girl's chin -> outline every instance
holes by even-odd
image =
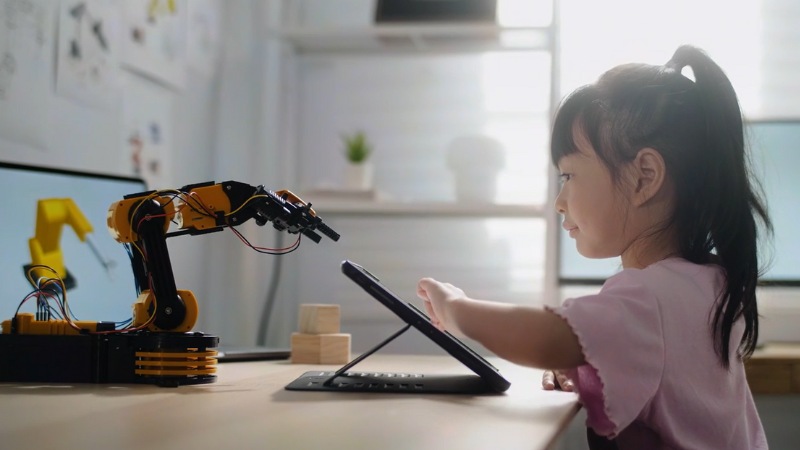
[[[591,248],[586,248],[586,246],[581,244],[580,242],[576,242],[576,248],[579,254],[584,257],[588,259],[604,259],[610,257],[603,252],[597,250],[599,249]]]

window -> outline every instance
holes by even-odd
[[[733,1],[711,0],[702,2],[681,0],[659,4],[623,0],[599,2],[561,1],[562,60],[560,81],[563,95],[580,86],[593,81],[605,70],[624,62],[665,63],[680,44],[692,44],[705,49],[727,73],[737,91],[745,116],[752,121],[750,137],[758,172],[764,183],[776,231],[773,267],[765,277],[787,283],[800,279],[800,267],[796,255],[800,254],[800,244],[792,231],[797,218],[791,215],[796,209],[787,194],[800,192],[795,178],[788,171],[797,165],[796,142],[800,142],[800,124],[785,119],[800,119],[800,29],[796,25],[800,19],[800,3],[789,0]],[[564,282],[599,282],[619,269],[619,259],[587,260],[578,254],[572,241],[562,233],[560,240],[559,278]],[[763,248],[763,256],[768,257],[774,250]]]

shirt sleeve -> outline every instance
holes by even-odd
[[[598,434],[614,437],[636,419],[656,393],[661,381],[664,365],[664,344],[660,309],[657,299],[635,276],[638,271],[626,270],[609,279],[598,294],[566,300],[562,306],[552,310],[566,320],[578,338],[588,367],[584,366],[570,372],[582,402],[604,405],[604,414],[587,414],[587,422]]]

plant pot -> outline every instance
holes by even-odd
[[[344,181],[344,185],[347,190],[370,190],[373,186],[373,165],[367,162],[357,164],[349,163],[345,166]]]

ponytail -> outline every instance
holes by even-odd
[[[769,231],[771,223],[763,202],[753,189],[745,146],[742,117],[735,92],[729,80],[718,65],[699,49],[682,45],[664,67],[679,74],[685,66],[690,67],[694,75],[696,95],[705,120],[704,152],[707,163],[702,165],[705,173],[704,192],[698,192],[693,210],[698,214],[689,230],[677,230],[681,235],[681,251],[687,259],[702,263],[713,252],[712,261],[724,268],[726,282],[713,311],[712,330],[716,350],[725,367],[729,367],[732,327],[739,318],[743,318],[745,329],[737,348],[740,356],[747,357],[754,351],[758,338],[758,312],[755,292],[760,272],[757,247],[758,228],[755,217],[760,218]]]

